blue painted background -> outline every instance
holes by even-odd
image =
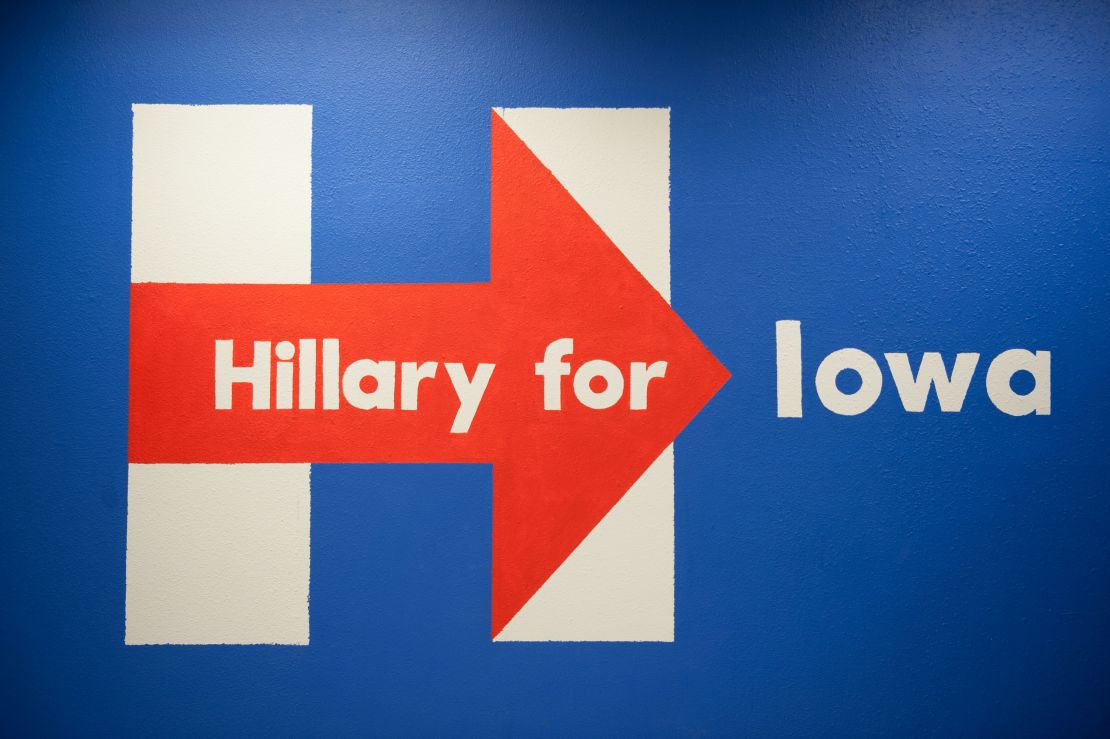
[[[0,723],[5,733],[414,734],[1106,735],[1110,730],[1110,337],[1110,6],[1100,2],[848,3],[720,9],[551,4],[156,3],[33,5],[0,11],[2,226],[3,511],[0,515]],[[491,106],[672,106],[673,304],[735,376],[679,439],[677,462],[677,642],[672,645],[495,645],[488,642],[491,470],[482,466],[315,467],[313,481],[311,647],[123,647],[131,102],[314,104],[313,272],[315,281],[479,281],[488,275],[488,111]],[[842,345],[881,351],[983,352],[963,414],[905,414],[890,383],[872,411],[851,419],[821,409],[811,383],[819,358]],[[991,407],[982,384],[987,359],[1012,346],[1053,352],[1053,415],[1012,419]],[[775,419],[774,320],[803,320],[807,417]]]

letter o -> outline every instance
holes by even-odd
[[[844,348],[831,353],[819,365],[815,379],[816,388],[822,404],[829,410],[840,415],[858,415],[869,409],[879,397],[882,386],[882,373],[876,361],[867,353],[855,348]],[[859,389],[853,393],[847,394],[840,391],[836,384],[836,380],[841,371],[851,369],[858,373],[862,381]]]
[[[619,401],[624,392],[624,378],[619,368],[610,362],[603,360],[591,360],[583,364],[577,371],[574,377],[573,384],[575,395],[582,404],[593,409],[605,409],[611,407]],[[596,392],[591,388],[590,384],[594,377],[602,377],[606,382],[606,388],[600,392]]]

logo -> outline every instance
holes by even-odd
[[[311,280],[311,109],[306,106],[134,106],[134,151],[126,642],[131,643],[309,643],[311,463],[480,463],[494,466],[490,637],[505,641],[673,641],[673,471],[670,443],[730,376],[669,306],[669,111],[654,109],[508,109],[491,113],[490,276],[487,282],[447,284],[313,284]],[[367,238],[369,258],[388,259],[390,247]]]

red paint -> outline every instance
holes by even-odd
[[[492,633],[497,634],[727,379],[729,374],[496,113],[492,126],[491,282],[479,284],[403,285],[233,285],[137,284],[132,286],[129,456],[132,462],[481,462],[494,464],[493,580]],[[421,384],[419,411],[358,410],[341,401],[339,409],[252,410],[247,387],[236,386],[234,410],[214,409],[214,340],[236,339],[236,363],[249,365],[253,340],[341,339],[342,367],[357,358],[402,361],[463,362],[469,374],[480,361],[497,365],[469,433],[448,433],[458,404],[442,365],[435,379]],[[569,377],[563,379],[563,411],[544,411],[541,379],[533,372],[548,343],[560,337],[574,338],[573,368],[590,359],[607,359],[627,372],[630,361],[668,361],[667,377],[650,383],[647,410],[629,411],[626,399],[605,411],[585,408],[575,400]]]

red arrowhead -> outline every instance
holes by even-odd
[[[508,433],[495,461],[492,632],[495,637],[728,378],[728,374],[664,300],[510,128],[495,112],[492,124],[491,259],[494,288],[512,308],[508,315],[519,321],[512,354],[501,358],[502,390],[524,391],[524,401],[513,405],[506,397],[497,404]],[[575,401],[566,377],[562,411],[544,411],[539,399],[543,384],[533,371],[547,344],[558,337],[574,338],[573,368],[590,359],[606,359],[627,372],[631,361],[668,361],[667,378],[650,385],[648,410],[630,411],[626,400],[606,410],[588,409]]]
[[[502,629],[726,380],[729,374],[497,114],[492,115],[491,282],[487,284],[430,285],[256,285],[132,284],[130,427],[129,456],[131,462],[494,462],[493,634]],[[250,363],[252,342],[313,338],[340,338],[344,364],[359,358],[497,364],[469,433],[448,433],[457,402],[444,375],[420,390],[419,411],[360,410],[343,404],[338,408],[252,410],[246,386],[231,410],[214,409],[214,341],[235,339],[236,364]],[[549,343],[564,336],[574,340],[573,368],[593,358],[613,362],[628,376],[630,362],[667,361],[666,377],[649,385],[647,410],[629,410],[627,393],[612,409],[592,410],[578,403],[565,377],[562,411],[544,411],[542,381],[533,370]]]

